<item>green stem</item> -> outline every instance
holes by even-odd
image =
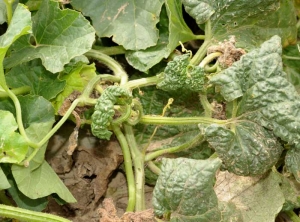
[[[126,52],[126,51],[123,46],[117,46],[107,47],[99,46],[95,45],[94,47],[93,45],[93,49],[98,51],[102,53],[110,56],[111,55],[116,55],[125,54]]]
[[[145,157],[145,162],[151,161],[152,160],[162,155],[172,153],[178,152],[189,148],[193,146],[194,144],[202,142],[204,139],[204,137],[202,133],[200,133],[191,140],[185,143],[178,146],[162,149],[158,150],[148,153]]]
[[[152,76],[154,77],[142,78],[138,79],[129,81],[128,83],[124,84],[124,88],[125,87],[132,89],[140,87],[143,87],[152,85],[156,85],[158,81],[159,78],[156,76]]]
[[[22,221],[39,222],[43,221],[52,222],[71,222],[71,221],[55,215],[44,213],[32,211],[16,207],[9,206],[0,204],[0,216],[3,217],[16,219]]]
[[[199,95],[200,101],[204,109],[205,115],[205,117],[211,118],[212,116],[213,107],[212,106],[209,102],[207,98],[207,95],[203,93],[199,93]]]
[[[193,57],[190,62],[191,65],[198,65],[203,58],[204,58],[206,54],[207,48],[209,45],[212,37],[211,28],[211,23],[209,19],[206,23],[205,28],[205,39],[203,43],[197,52]]]
[[[115,60],[109,56],[96,50],[93,50],[93,49],[86,53],[85,54],[86,56],[94,58],[100,61],[100,62],[104,64],[114,72],[115,76],[119,77],[120,79],[120,85],[122,85],[128,82],[128,76],[127,74],[121,65]]]
[[[160,175],[161,171],[161,169],[154,164],[153,161],[148,161],[147,164],[148,168],[154,173],[157,175]]]
[[[140,211],[145,210],[145,193],[144,186],[145,182],[144,163],[144,156],[140,150],[139,150],[135,139],[133,130],[132,126],[128,125],[129,124],[124,124],[124,129],[126,138],[128,143],[130,147],[131,154],[134,165],[135,175],[136,198],[136,202],[135,209],[136,212]]]
[[[129,212],[134,210],[136,203],[136,195],[135,197],[136,191],[133,169],[132,168],[132,160],[129,147],[125,137],[121,130],[119,126],[113,125],[112,124],[112,128],[120,144],[124,158],[125,172],[127,180],[128,192],[128,203],[126,211]]]
[[[13,15],[12,10],[12,4],[13,4],[15,0],[4,0],[6,6],[7,16],[7,21],[8,25],[10,25],[12,18]]]
[[[282,57],[283,59],[294,60],[300,60],[300,57],[289,56],[283,55]]]
[[[220,52],[215,52],[213,53],[212,53],[208,55],[203,59],[199,65],[199,67],[205,68],[204,67],[215,59],[222,55],[222,53]]]
[[[124,111],[121,106],[122,112],[121,111],[122,115],[116,119],[115,118],[112,122],[112,124],[118,125],[122,123],[128,119],[130,117],[131,113],[131,106],[127,104],[125,106],[125,113]]]
[[[205,35],[197,35],[195,36],[197,40],[205,40]]]
[[[204,67],[205,72],[210,73],[216,72],[218,67],[218,62],[215,63],[215,64],[211,66],[207,65]]]
[[[29,86],[23,86],[21,87],[12,89],[11,92],[16,95],[21,95],[29,93],[31,89]],[[9,97],[8,93],[4,91],[0,91],[0,98],[5,98]]]
[[[140,123],[144,124],[163,125],[185,125],[200,124],[198,123],[205,124],[212,124],[214,123],[222,125],[228,124],[230,123],[230,119],[226,120],[220,120],[212,118],[202,117],[165,117],[159,116],[143,115],[140,120]]]
[[[0,190],[0,203],[11,206],[12,204],[8,198],[5,193],[5,190]]]
[[[287,211],[283,212],[287,215],[288,215],[289,218],[294,222],[300,222],[300,220],[299,216],[297,216],[295,212],[291,210],[289,211]]]

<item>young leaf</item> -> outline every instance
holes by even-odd
[[[29,147],[25,139],[20,134],[15,132],[15,131],[18,127],[18,126],[14,117],[13,114],[7,111],[0,110],[0,126],[1,124],[0,131],[0,162],[5,163],[19,163],[24,159]]]
[[[168,214],[171,214],[171,221],[220,221],[220,212],[218,208],[218,201],[213,188],[215,174],[221,163],[220,159],[198,160],[194,160],[182,158],[175,159],[163,159],[162,162],[161,174],[160,174],[155,187],[153,195],[153,202],[155,214],[161,216]]]
[[[29,198],[34,199],[48,196],[53,193],[55,193],[62,199],[69,203],[74,203],[76,201],[70,192],[45,160],[39,167],[33,170],[29,167],[26,167],[15,165],[12,166],[12,173],[14,177],[17,184],[19,190]]]
[[[84,53],[91,49],[95,36],[95,31],[88,21],[78,12],[69,9],[61,10],[59,9],[59,5],[57,1],[48,0],[44,0],[40,6],[39,10],[33,18],[33,36],[28,35],[21,38],[11,49],[11,54],[5,61],[5,66],[10,68],[19,64],[32,60],[39,57],[46,69],[53,73],[58,72],[63,70],[63,66],[68,63],[71,59]],[[34,39],[34,43],[29,42]]]
[[[135,68],[139,70],[144,72],[148,70],[163,59],[168,57],[173,50],[179,45],[179,42],[186,42],[197,38],[190,29],[185,22],[183,18],[182,11],[182,5],[181,1],[167,0],[165,2],[165,7],[163,7],[160,16],[159,27],[159,37],[158,41],[156,45],[145,50],[135,51],[130,51],[126,53],[126,58],[129,63]]]
[[[12,68],[6,75],[6,79],[8,87],[15,88],[25,86],[31,86],[31,94],[43,96],[45,99],[49,100],[54,98],[64,89],[65,85],[65,81],[60,81],[57,76],[48,71],[41,65],[39,61],[35,61],[30,63],[22,64]]]
[[[241,210],[240,211],[244,220],[240,221],[265,222],[274,222],[277,215],[280,211],[285,201],[283,193],[280,187],[280,182],[281,182],[278,178],[277,173],[272,172],[268,175],[261,177],[244,177],[235,175],[225,171],[218,173],[215,187],[215,191],[219,200],[222,201],[235,204],[236,208]]]
[[[82,92],[84,88],[91,79],[95,76],[96,76],[96,72],[95,64],[92,64],[88,65],[81,62],[77,62],[79,63],[73,64],[73,63],[66,66],[64,71],[59,74],[59,80],[67,82],[66,83],[64,90],[56,97],[55,101],[53,101],[53,105],[55,109],[56,114],[57,113],[64,101],[71,93],[75,91]]]
[[[205,0],[194,0],[196,1],[183,0],[184,7],[190,15],[195,18],[199,25],[203,24],[210,18],[212,26],[211,31],[214,40],[218,41],[222,41],[232,35],[236,36],[237,42],[237,47],[241,47],[245,49],[252,49],[271,37],[276,34],[281,36],[283,45],[286,46],[292,43],[295,43],[297,34],[296,23],[296,16],[293,3],[292,1],[278,0],[253,0],[235,1],[229,0],[221,1],[215,0],[208,2]],[[269,19],[260,19],[263,17]]]
[[[74,8],[82,11],[85,16],[90,16],[99,37],[113,37],[113,40],[120,45],[123,45],[125,49],[132,50],[136,50],[145,49],[156,44],[158,37],[158,31],[156,27],[158,20],[161,7],[164,1],[160,0],[146,1],[148,0],[128,0],[110,1],[108,0],[99,2],[97,1],[89,1],[73,0],[71,3]]]

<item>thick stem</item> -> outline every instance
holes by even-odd
[[[145,210],[145,193],[144,186],[145,182],[144,163],[144,156],[140,150],[139,150],[135,139],[133,130],[132,126],[125,124],[124,125],[125,134],[128,144],[129,144],[133,162],[134,164],[135,177],[136,193],[136,200],[135,211],[140,211]]]
[[[222,55],[222,53],[220,52],[215,52],[213,53],[212,53],[208,55],[203,59],[199,65],[199,67],[205,68],[204,67],[215,59]]]
[[[178,146],[167,148],[155,151],[148,153],[145,157],[145,162],[147,162],[152,160],[162,155],[172,153],[178,152],[189,148],[198,143],[202,142],[204,139],[204,137],[202,133],[199,133],[198,135],[191,140],[185,143]]]
[[[113,125],[112,124],[112,128],[120,144],[122,151],[124,159],[125,171],[127,181],[128,191],[128,205],[126,211],[129,212],[134,211],[134,210],[136,203],[136,189],[135,184],[134,175],[132,167],[132,158],[131,156],[129,147],[125,137],[121,130],[119,126]]]
[[[159,116],[143,115],[140,120],[140,123],[144,124],[163,125],[186,125],[199,124],[199,123],[203,124],[207,124],[209,125],[214,123],[222,125],[225,125],[230,123],[230,119],[228,120],[220,120],[212,118],[202,117],[165,117]]]
[[[199,96],[201,104],[204,109],[205,115],[205,117],[211,118],[212,116],[213,107],[212,106],[209,102],[207,98],[207,95],[203,93],[200,93]]]
[[[98,51],[109,56],[111,55],[115,55],[124,54],[126,53],[126,51],[123,46],[115,46],[107,47],[99,46],[95,45],[94,47],[93,45],[93,49]]]
[[[11,92],[16,95],[21,95],[29,93],[31,89],[29,86],[23,86],[21,87],[12,89]],[[9,97],[8,93],[4,91],[0,91],[0,98],[5,98]]]
[[[203,43],[197,52],[193,57],[190,62],[191,65],[198,65],[203,58],[205,57],[207,49],[210,43],[212,37],[211,28],[211,23],[209,19],[206,23],[205,28],[205,39]]]
[[[287,215],[288,215],[289,218],[294,222],[300,222],[300,220],[299,216],[297,216],[295,212],[291,210],[289,211],[287,211],[283,212]]]
[[[124,87],[132,89],[140,87],[143,87],[152,85],[156,85],[158,81],[159,78],[156,76],[152,76],[154,77],[142,78],[138,79],[129,81],[129,82],[123,85]]]
[[[94,58],[98,60],[104,64],[113,71],[115,75],[121,79],[120,81],[120,85],[122,85],[128,82],[128,78],[127,74],[124,70],[122,66],[115,60],[109,56],[96,50],[91,49],[93,50],[91,50],[85,54],[86,56]]]
[[[0,204],[0,216],[3,217],[16,219],[22,221],[39,222],[43,221],[52,222],[71,222],[71,221],[55,215],[44,213],[32,211],[16,207],[9,206]]]
[[[161,171],[161,169],[154,164],[153,161],[148,161],[147,164],[148,168],[154,173],[157,175],[160,175]]]
[[[4,0],[6,7],[7,17],[7,21],[8,25],[10,25],[12,18],[13,15],[12,10],[12,4],[13,4],[15,0]]]

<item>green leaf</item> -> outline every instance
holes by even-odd
[[[299,42],[297,45],[293,45],[286,47],[283,51],[283,64],[284,70],[287,74],[287,77],[290,82],[294,85],[298,92],[300,92],[300,53],[298,47]]]
[[[33,170],[29,167],[26,167],[15,165],[12,166],[12,173],[14,177],[18,187],[21,192],[30,198],[33,199],[49,196],[50,194],[55,193],[61,198],[67,202],[72,203],[76,202],[76,201],[70,192],[45,160],[39,167]]]
[[[271,133],[258,124],[248,121],[247,121],[234,124],[234,129],[230,130],[218,125],[211,125],[206,129],[205,133],[207,137],[207,140],[211,146],[215,149],[218,155],[222,160],[227,170],[236,174],[245,176],[252,175],[259,175],[264,173],[272,167],[278,160],[283,149],[281,145],[277,140],[277,138]]]
[[[1,134],[0,141],[0,162],[5,163],[19,163],[24,159],[29,147],[25,139],[20,134],[15,132],[16,129],[17,131],[18,126],[14,117],[13,114],[7,111],[0,110],[0,136]]]
[[[78,12],[68,9],[60,10],[58,2],[50,0],[44,0],[35,16],[32,18],[33,22],[33,36],[27,35],[18,40],[11,49],[11,54],[5,61],[5,66],[9,68],[36,58],[40,58],[46,69],[53,73],[58,72],[63,70],[63,66],[68,63],[71,59],[84,53],[91,49],[95,37],[95,33],[93,28],[87,20]]]
[[[0,168],[0,191],[3,190],[10,188],[11,186],[8,180],[1,167]]]
[[[82,92],[85,87],[89,81],[90,80],[95,76],[96,76],[96,72],[95,64],[93,64],[87,65],[81,62],[79,62],[74,64],[72,63],[67,65],[64,71],[59,74],[59,80],[67,82],[66,83],[64,90],[59,94],[58,95],[53,103],[54,108],[56,113],[60,108],[64,101],[71,93],[75,91]]]
[[[155,214],[158,216],[162,216],[167,214],[171,214],[171,221],[220,221],[220,212],[218,208],[218,201],[215,193],[213,189],[215,174],[220,166],[221,162],[219,159],[207,160],[194,160],[183,158],[178,158],[176,159],[163,159],[162,162],[161,174],[160,174],[155,187],[153,195],[153,202]]]
[[[234,35],[237,41],[237,47],[252,49],[271,37],[276,34],[281,36],[283,45],[286,46],[292,43],[295,43],[297,35],[296,20],[296,15],[293,3],[293,1],[279,0],[251,0],[237,1],[227,0],[223,1],[213,0],[214,1],[198,0],[192,1],[186,0],[182,0],[186,10],[191,16],[195,18],[199,25],[200,25],[206,22],[210,19],[212,24],[211,31],[214,41],[218,42],[229,38],[229,36]]]
[[[281,210],[285,200],[283,193],[280,186],[280,181],[276,173],[272,172],[267,175],[259,177],[247,177],[239,176],[223,171],[224,172],[219,172],[215,186],[215,191],[219,200],[222,201],[235,204],[236,208],[240,210],[243,218],[241,221],[262,222],[260,221],[269,222],[274,222],[277,215]]]
[[[92,20],[95,28],[99,37],[112,37],[113,41],[120,45],[123,45],[125,49],[132,50],[136,50],[145,49],[156,44],[158,37],[158,31],[156,27],[158,20],[161,7],[164,1],[160,0],[146,1],[148,0],[123,0],[113,1],[107,0],[99,2],[95,0],[86,2],[79,0],[73,0],[71,3],[74,8],[82,12],[85,16],[89,16]]]
[[[7,20],[6,4],[5,4],[4,0],[1,0],[0,3],[0,24],[2,24],[6,22]]]
[[[45,209],[48,203],[48,199],[46,197],[34,199],[31,199],[26,196],[22,193],[20,192],[13,178],[10,178],[9,181],[11,185],[11,186],[8,190],[9,193],[13,199],[16,203],[18,207],[25,209],[36,211],[41,211]]]
[[[5,55],[7,50],[11,45],[14,42],[20,37],[27,34],[31,33],[31,15],[24,5],[18,4],[17,8],[15,10],[10,24],[6,32],[0,38],[0,57],[3,59]]]
[[[167,58],[170,54],[179,45],[179,41],[183,43],[197,38],[190,29],[185,22],[183,18],[182,11],[182,5],[181,1],[168,0],[164,2],[166,7],[163,7],[160,15],[159,30],[159,37],[158,41],[156,45],[145,50],[135,51],[130,51],[126,53],[126,58],[129,63],[135,68],[141,71],[145,72],[162,60],[163,58]]]
[[[43,96],[45,99],[49,100],[54,98],[64,89],[66,82],[58,80],[57,76],[48,71],[41,65],[39,61],[23,64],[12,68],[6,75],[6,79],[8,87],[15,88],[25,86],[31,86],[31,94]]]
[[[285,163],[288,171],[292,173],[297,181],[298,182],[300,183],[300,150],[295,148],[292,148],[287,151],[285,159]]]

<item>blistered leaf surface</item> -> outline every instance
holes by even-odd
[[[78,12],[69,9],[61,10],[59,9],[58,2],[52,1],[44,0],[39,9],[36,15],[32,18],[33,22],[33,37],[28,35],[23,37],[15,43],[13,48],[12,46],[10,57],[7,58],[5,62],[6,67],[12,67],[24,62],[32,60],[39,57],[46,69],[53,73],[58,72],[63,70],[63,66],[68,63],[71,59],[84,53],[91,49],[95,36],[95,31],[88,21]],[[34,43],[29,42],[34,40]]]
[[[288,149],[285,159],[286,166],[288,170],[289,171],[293,174],[296,180],[300,183],[300,150],[295,148],[293,148],[289,150]]]
[[[211,1],[203,0],[197,0],[193,1],[187,0],[183,0],[184,7],[190,15],[195,18],[199,25],[211,20],[211,29],[213,40],[222,41],[232,35],[236,36],[238,48],[239,47],[250,49],[260,44],[274,35],[277,34],[281,36],[283,44],[287,45],[296,41],[297,30],[296,29],[296,18],[293,3],[292,1],[278,0],[257,0],[235,1],[229,0],[221,1],[215,0]],[[261,19],[261,17],[269,19]]]
[[[159,216],[170,213],[171,215],[171,221],[220,221],[220,213],[218,209],[218,201],[213,189],[213,181],[217,170],[220,166],[221,162],[219,159],[209,160],[194,160],[183,158],[179,158],[175,159],[162,159],[162,171],[157,181],[154,191],[153,202],[155,214]]]
[[[100,2],[96,0],[90,1],[73,0],[71,3],[74,8],[83,12],[84,15],[91,17],[95,28],[99,37],[112,37],[114,41],[120,45],[123,45],[125,49],[132,50],[136,50],[145,49],[156,44],[158,37],[158,32],[156,25],[159,20],[159,16],[163,0],[157,0],[150,1],[146,0],[124,0],[114,1],[106,0]]]

